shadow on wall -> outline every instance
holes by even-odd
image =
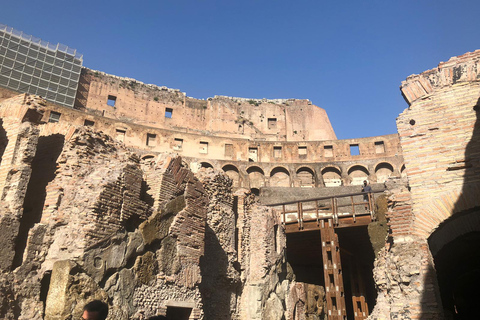
[[[1,165],[2,158],[7,145],[8,144],[8,140],[5,129],[3,127],[3,121],[4,120],[0,119],[0,163]]]
[[[15,255],[13,263],[13,269],[21,265],[27,241],[29,231],[35,224],[40,222],[46,197],[46,190],[47,184],[53,180],[56,176],[55,172],[57,167],[57,160],[64,146],[64,136],[60,134],[55,134],[44,137],[39,137],[37,148],[32,164],[32,170],[31,177],[28,184],[24,202],[24,208],[22,217],[20,221],[20,226],[18,235],[15,246]]]
[[[462,192],[463,196],[455,203],[452,216],[443,222],[428,239],[429,247],[434,259],[439,289],[446,319],[478,319],[478,304],[480,297],[480,206],[465,209],[465,203],[470,201],[478,203],[480,186],[479,182],[480,174],[480,97],[473,108],[476,112],[476,120],[472,137],[468,143],[465,152],[465,161],[464,166],[465,172]],[[425,289],[422,306],[426,307],[431,298]],[[435,277],[435,271],[431,269],[427,276]],[[430,310],[422,310],[426,316]],[[434,278],[431,283],[435,283]]]
[[[228,276],[228,258],[215,233],[207,223],[205,231],[205,254],[201,257],[200,264],[202,278],[202,282],[200,286],[200,290],[204,306],[205,320],[223,319],[227,320],[231,320],[231,296],[235,294],[236,289],[235,284],[231,282]]]

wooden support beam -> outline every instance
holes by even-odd
[[[328,320],[346,320],[346,313],[344,291],[342,269],[340,258],[340,253],[338,241],[338,237],[334,230],[333,220],[331,219],[321,221],[321,230],[322,254],[324,265],[324,272],[325,286],[327,305],[327,314]]]

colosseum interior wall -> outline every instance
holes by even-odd
[[[474,319],[480,277],[479,232],[480,171],[479,116],[480,104],[480,50],[440,63],[437,68],[407,78],[399,88],[409,106],[397,119],[398,134],[337,140],[325,110],[313,105],[309,100],[286,99],[252,99],[218,96],[204,100],[191,98],[178,90],[161,87],[82,68],[74,108],[56,105],[40,97],[1,88],[0,95],[0,317],[7,319],[78,319],[84,304],[91,299],[101,299],[110,305],[110,319],[142,319],[161,314],[170,319],[270,319],[274,320],[401,319]],[[372,193],[361,194],[364,179],[372,185]]]

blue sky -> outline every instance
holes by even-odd
[[[400,82],[411,74],[423,72],[454,56],[480,49],[480,29],[478,23],[480,12],[480,1],[419,1],[408,0],[400,1],[293,1],[273,0],[213,1],[208,0],[144,1],[27,1],[17,0],[3,3],[0,12],[0,22],[50,42],[60,42],[76,49],[84,55],[84,66],[116,75],[134,78],[144,82],[179,89],[195,99],[224,95],[251,98],[306,98],[326,110],[339,140],[396,133],[395,119],[407,106],[399,91]]]

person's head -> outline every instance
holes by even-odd
[[[164,316],[160,315],[158,316],[153,316],[147,319],[148,320],[164,320],[168,319]]]
[[[83,309],[82,319],[87,320],[104,320],[107,318],[108,314],[108,305],[105,303],[99,300],[93,300],[85,305]]]
[[[367,186],[367,180],[364,180],[363,182],[364,186]]]

